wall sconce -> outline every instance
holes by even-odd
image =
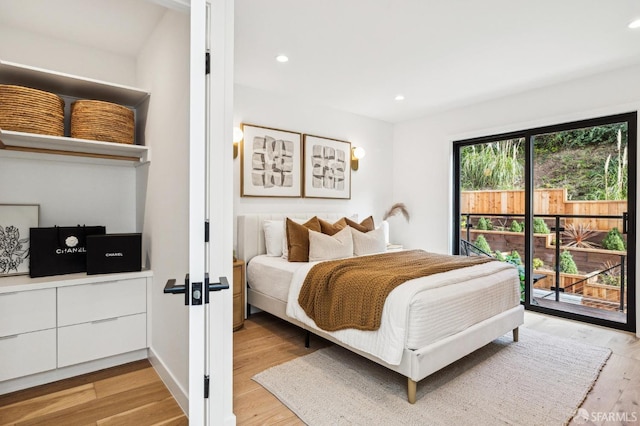
[[[238,127],[234,127],[233,130],[233,159],[237,158],[239,150],[239,142],[242,141],[243,137],[243,131]]]
[[[352,170],[357,171],[359,167],[359,159],[363,158],[366,154],[364,148],[360,147],[353,147],[351,151],[351,166]]]

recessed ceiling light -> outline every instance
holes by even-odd
[[[640,19],[637,19],[633,21],[627,26],[631,29],[633,29],[640,28]]]
[[[403,101],[405,99],[404,95],[399,94],[399,96],[398,94],[395,98],[396,101]]]
[[[289,58],[285,55],[278,55],[277,57],[276,55],[276,60],[279,62],[283,63],[288,62]]]

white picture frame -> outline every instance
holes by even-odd
[[[39,205],[31,204],[0,204],[0,277],[29,274],[29,270],[30,228],[39,226]]]

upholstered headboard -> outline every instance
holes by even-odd
[[[239,215],[237,218],[237,249],[236,256],[246,262],[258,255],[266,253],[265,241],[263,227],[264,220],[283,220],[287,217],[299,219],[308,219],[315,216],[330,222],[334,222],[345,216],[350,217],[354,220],[358,220],[350,215],[342,213],[293,213],[289,214],[285,213],[262,213],[258,214],[253,214]]]

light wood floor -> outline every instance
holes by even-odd
[[[0,396],[0,425],[101,425],[136,425],[158,425],[175,426],[189,424],[186,417],[148,361],[144,360],[53,383]]]
[[[185,425],[188,421],[147,360],[7,395],[0,395],[0,425],[12,424],[23,425],[39,424],[46,425]],[[255,374],[268,368],[307,354],[331,344],[312,335],[311,349],[304,348],[304,332],[298,328],[267,314],[262,313],[250,316],[243,328],[234,333],[234,409],[238,425],[299,425],[304,424],[271,394],[251,379]],[[610,425],[623,423],[606,421],[606,417],[616,413],[626,414],[628,419],[634,413],[640,424],[640,341],[631,334],[533,313],[526,312],[525,327],[578,341],[611,348],[613,353],[601,373],[595,385],[582,406],[595,418],[604,419],[594,424]]]

